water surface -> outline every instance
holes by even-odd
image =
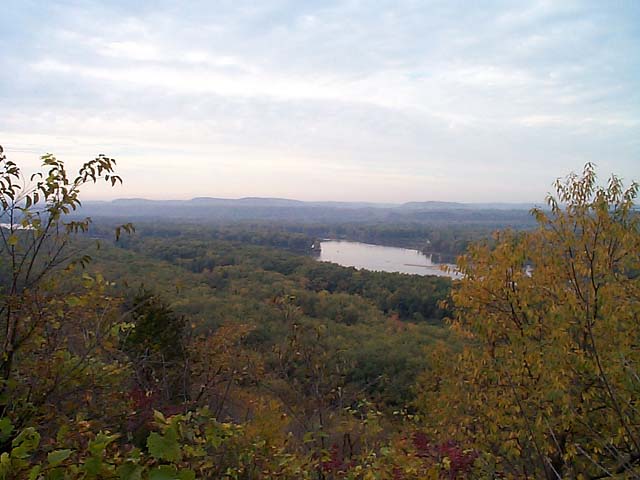
[[[321,249],[318,260],[331,262],[346,266],[376,271],[396,272],[412,274],[445,276],[455,278],[460,276],[454,272],[447,272],[440,269],[444,264],[434,263],[432,258],[416,250],[394,247],[375,245],[349,241],[325,240],[320,243]]]

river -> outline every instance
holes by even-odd
[[[453,267],[453,265],[434,263],[432,258],[416,250],[394,247],[367,244],[353,241],[324,240],[320,242],[321,249],[317,260],[336,263],[345,266],[376,271],[397,272],[411,274],[446,276],[452,278],[459,278],[459,273],[443,271],[441,267],[445,265]]]

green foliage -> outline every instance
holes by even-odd
[[[102,432],[90,435],[88,442],[74,443],[69,437],[61,436],[56,447],[70,443],[69,448],[55,449],[39,444],[39,434],[34,429],[26,429],[17,437],[13,451],[0,455],[0,479],[64,479],[69,480],[92,479],[147,480],[155,479],[190,480],[197,478],[219,478],[257,480],[278,478],[286,480],[312,479],[339,480],[381,480],[458,478],[447,455],[436,458],[426,454],[426,445],[417,441],[416,433],[396,436],[390,444],[375,440],[380,431],[380,413],[363,404],[349,412],[361,426],[360,435],[361,448],[359,452],[352,451],[346,459],[334,446],[307,454],[286,449],[286,438],[275,437],[262,427],[256,429],[252,422],[237,424],[216,421],[207,409],[166,417],[159,412],[155,412],[154,430],[147,439],[148,451],[139,450],[120,440],[117,435]],[[306,435],[310,443],[315,441],[312,435]]]
[[[0,275],[3,287],[0,291],[0,408],[16,422],[17,427],[36,420],[44,421],[42,406],[49,405],[62,415],[78,407],[69,405],[79,399],[73,394],[93,381],[90,376],[98,371],[114,373],[104,383],[110,383],[121,369],[115,360],[114,332],[118,329],[118,320],[109,307],[118,303],[104,294],[107,284],[100,276],[79,278],[74,271],[75,266],[85,266],[91,258],[72,244],[74,234],[86,232],[91,219],[73,220],[67,216],[80,206],[80,189],[85,184],[103,179],[113,185],[122,180],[114,173],[115,161],[102,155],[84,164],[75,177],[70,177],[62,161],[49,154],[42,156],[42,170],[32,175],[29,181],[23,178],[20,168],[4,156],[0,148],[0,265]],[[0,446],[5,449],[13,433],[4,427]],[[83,283],[76,295],[67,295],[71,283]],[[104,385],[101,378],[95,382],[96,387]],[[131,224],[120,228],[132,231]],[[101,408],[98,401],[92,407]]]
[[[130,312],[133,327],[125,337],[124,348],[136,356],[157,353],[169,361],[183,357],[181,341],[186,320],[183,316],[176,315],[168,305],[159,297],[143,287],[141,287],[130,302],[125,306]]]
[[[177,440],[178,440],[176,428],[167,429],[167,430],[163,435],[155,432],[151,433],[147,440],[147,445],[150,455],[158,460],[175,461],[179,461],[181,457],[181,450]]]
[[[209,239],[206,233],[196,236],[193,232],[177,237],[165,238],[161,235],[153,235],[152,231],[141,229],[142,238],[131,238],[122,243],[123,247],[151,257],[164,260],[197,274],[202,274],[208,284],[218,289],[229,290],[230,282],[241,276],[261,280],[265,283],[272,282],[271,277],[256,278],[260,272],[274,272],[294,281],[306,290],[363,297],[375,303],[377,307],[387,314],[397,313],[404,320],[439,323],[447,312],[440,308],[440,302],[447,297],[452,282],[446,278],[429,276],[407,275],[394,273],[362,271],[323,262],[317,262],[310,258],[272,249]]]
[[[251,360],[243,353],[238,364],[249,370],[263,371],[256,364],[275,366],[274,350],[289,333],[285,309],[295,310],[305,328],[325,330],[324,341],[328,353],[336,358],[337,351],[343,359],[344,378],[350,391],[363,393],[395,407],[412,398],[412,386],[416,376],[425,366],[423,348],[436,339],[448,337],[448,329],[437,325],[444,312],[437,307],[438,302],[447,297],[451,282],[444,278],[362,271],[331,264],[320,263],[310,258],[272,249],[194,237],[193,231],[183,237],[163,238],[156,227],[157,236],[141,228],[141,238],[131,237],[115,249],[104,245],[92,268],[115,280],[124,295],[144,274],[145,282],[153,285],[156,294],[169,304],[177,317],[184,317],[195,336],[209,336],[222,326],[252,326],[238,350],[251,350],[265,361]],[[224,379],[230,371],[225,367],[215,381],[223,391],[211,392],[214,412],[224,397]],[[208,257],[215,267],[193,272],[191,260]],[[191,381],[191,399],[200,396],[199,381]],[[180,336],[176,333],[169,340],[177,348]],[[248,382],[246,374],[238,374],[236,378]],[[214,375],[203,383],[214,382]],[[147,383],[145,389],[156,389]],[[286,305],[279,302],[287,297]]]

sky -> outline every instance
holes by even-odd
[[[29,172],[37,168],[41,154],[52,152],[72,169],[101,152],[116,159],[124,184],[116,188],[93,187],[85,192],[85,200],[130,197],[181,199],[203,196],[232,198],[256,196],[317,200],[396,202],[435,200],[473,202],[539,202],[551,191],[553,181],[594,161],[602,178],[614,173],[626,180],[640,180],[640,0],[549,1],[447,1],[175,0],[1,0],[0,31],[0,141],[9,157]]]

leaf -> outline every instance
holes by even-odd
[[[5,453],[0,454],[0,475],[4,475],[4,473],[8,471],[9,468],[11,468],[11,458],[7,452],[3,452]],[[4,478],[2,477],[0,476],[0,478]]]
[[[196,475],[194,471],[192,470],[183,470],[179,472],[178,477],[179,480],[194,480],[196,479]]]
[[[37,480],[41,471],[41,466],[39,465],[37,465],[33,467],[29,473],[28,480]]]
[[[306,443],[310,443],[314,441],[314,436],[313,432],[306,432],[303,436],[303,442]]]
[[[121,436],[117,434],[109,435],[100,432],[95,438],[89,442],[88,449],[91,454],[95,456],[101,456],[108,445],[120,437]]]
[[[47,473],[46,479],[49,480],[65,480],[66,475],[65,474],[65,469],[61,468],[58,468],[50,470]]]
[[[10,438],[11,434],[13,431],[13,425],[8,417],[0,418],[0,442],[3,442]]]
[[[179,461],[181,457],[181,450],[177,440],[177,433],[173,428],[169,428],[164,436],[154,432],[150,434],[147,440],[147,446],[151,455],[157,459],[163,459],[169,461]]]
[[[13,450],[12,448],[11,457],[23,459],[28,457],[38,446],[40,442],[40,435],[34,428],[30,427],[23,430],[12,442]]]
[[[83,304],[84,302],[81,298],[72,295],[65,299],[66,304],[70,307],[76,307]]]
[[[102,459],[94,456],[87,459],[83,466],[83,470],[88,474],[93,477],[97,476],[100,472],[102,468],[103,464]]]
[[[131,462],[126,462],[117,468],[117,473],[120,479],[121,480],[140,480],[143,471],[142,467]]]
[[[60,464],[70,456],[73,450],[67,449],[61,450],[56,450],[49,453],[47,457],[48,463],[52,466],[56,466]]]
[[[157,467],[149,472],[149,480],[175,480],[178,478],[176,469],[170,466],[165,465]]]
[[[162,412],[158,410],[154,410],[153,414],[154,418],[155,421],[162,424],[166,424],[167,422],[166,418],[165,417],[162,413]]]

